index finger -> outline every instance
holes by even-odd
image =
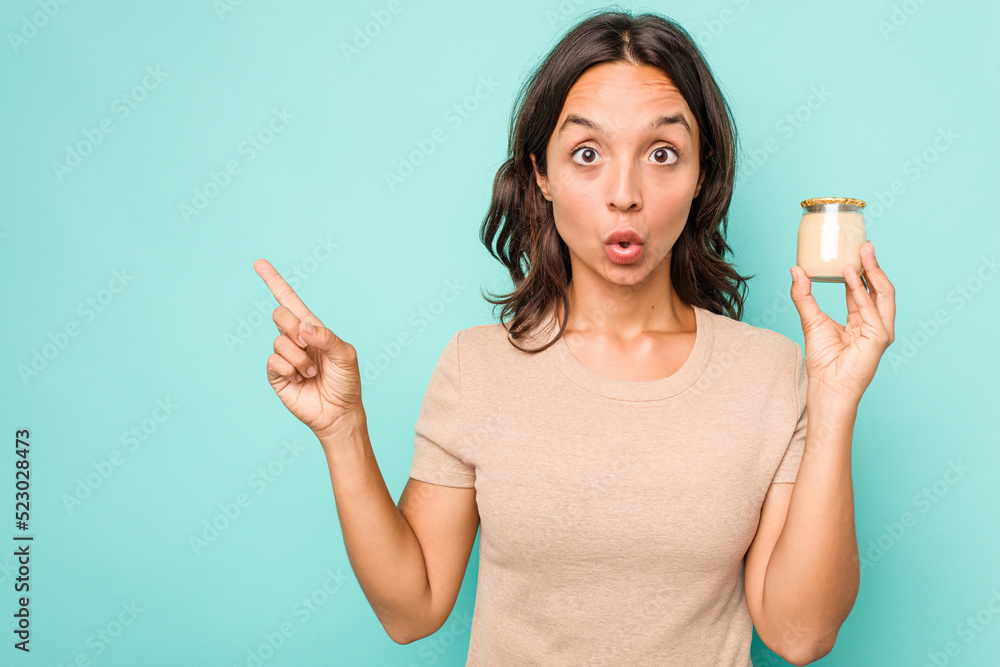
[[[874,248],[866,242],[861,249],[861,257],[865,270],[864,281],[877,306],[886,328],[890,335],[890,342],[894,337],[895,301],[895,288],[879,265],[874,253]]]
[[[286,307],[301,320],[322,326],[322,322],[309,310],[290,286],[270,263],[261,257],[254,264],[254,269],[264,281],[276,299],[278,303]]]

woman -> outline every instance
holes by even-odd
[[[847,328],[826,317],[811,295],[809,278],[793,266],[791,295],[802,321],[806,352],[785,336],[741,322],[744,281],[726,261],[725,223],[735,176],[735,136],[728,108],[698,49],[684,30],[664,17],[615,12],[590,16],[566,34],[525,87],[511,129],[509,158],[498,173],[481,239],[509,269],[516,289],[500,301],[511,321],[463,329],[450,338],[432,373],[416,425],[414,459],[398,508],[385,487],[368,436],[355,348],[324,327],[264,259],[254,265],[281,304],[273,315],[280,332],[267,365],[268,378],[284,404],[316,433],[326,453],[347,553],[359,583],[391,639],[404,644],[435,633],[446,622],[459,592],[481,521],[480,570],[467,664],[653,664],[746,666],[754,625],[765,644],[792,664],[806,664],[828,653],[854,602],[859,582],[849,447],[858,403],[893,335],[894,291],[867,244],[862,251],[866,279],[846,269]]]

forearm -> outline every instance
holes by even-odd
[[[391,638],[398,643],[424,625],[430,604],[430,590],[423,554],[415,534],[389,493],[373,452],[363,411],[354,425],[338,437],[320,438],[328,462],[337,510],[347,554],[356,577],[376,615]]]
[[[808,421],[805,448],[782,531],[774,547],[764,576],[763,611],[774,640],[786,645],[794,644],[821,655],[831,650],[837,633],[853,607],[859,589],[860,572],[855,524],[851,458],[851,443],[858,404],[822,394],[810,384],[807,400]]]

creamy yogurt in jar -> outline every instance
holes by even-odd
[[[848,264],[853,265],[855,272],[864,275],[859,248],[868,240],[863,212],[866,203],[859,199],[839,197],[805,199],[801,202],[802,214],[798,230],[797,249],[797,263],[812,282],[844,282],[843,269]]]

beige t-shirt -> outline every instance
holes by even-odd
[[[697,338],[688,360],[672,376],[652,381],[615,380],[593,372],[576,360],[564,338],[537,355],[515,349],[501,323],[476,326],[457,332],[446,345],[432,372],[415,427],[415,448],[410,477],[446,486],[475,487],[480,520],[480,562],[467,665],[659,665],[737,667],[748,666],[753,627],[745,601],[744,556],[755,535],[762,503],[770,483],[795,481],[805,441],[807,375],[800,345],[784,336],[695,306]],[[546,329],[521,345],[534,348],[558,331],[550,315]]]

